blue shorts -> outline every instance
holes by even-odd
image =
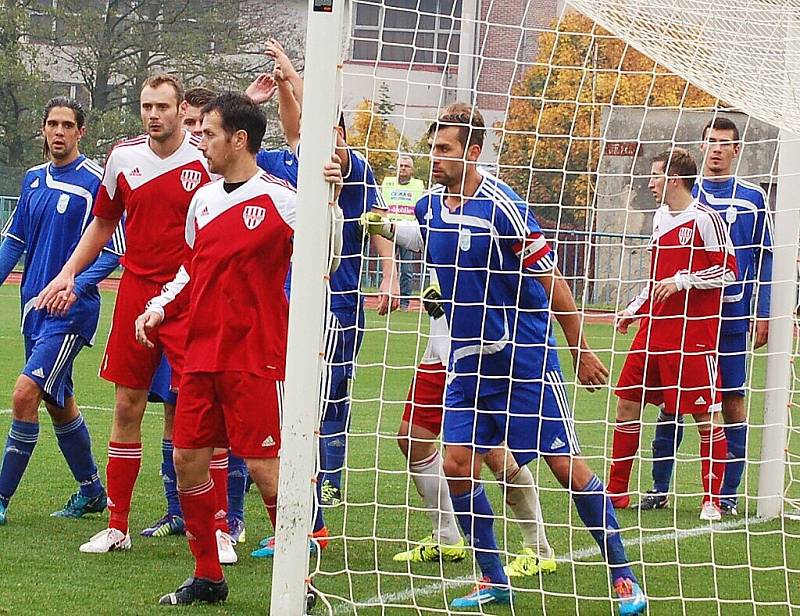
[[[560,370],[551,370],[546,373],[543,383],[516,383],[512,385],[510,400],[507,391],[479,397],[476,402],[464,393],[457,378],[448,384],[445,396],[445,408],[443,424],[443,441],[445,445],[460,445],[467,446],[483,454],[505,442],[518,464],[523,466],[539,455],[564,455],[579,454],[580,450],[568,397]]]
[[[172,370],[165,355],[162,355],[161,361],[152,379],[148,396],[148,401],[157,403],[159,402],[167,404],[175,405],[177,400],[177,394],[171,390],[171,384]]]
[[[723,396],[730,393],[745,396],[744,386],[746,381],[748,336],[747,332],[728,334],[721,334],[719,341],[719,369]]]
[[[35,339],[28,336],[24,336],[26,364],[22,372],[39,386],[43,393],[43,397],[46,402],[63,408],[66,400],[74,395],[72,376],[73,363],[79,352],[88,344],[86,340],[78,334],[57,333],[43,335]]]
[[[349,415],[350,395],[349,386],[355,370],[355,359],[361,347],[365,325],[363,309],[359,308],[356,312],[345,311],[329,312],[325,332],[325,362],[322,388],[324,404],[323,421],[345,421]]]

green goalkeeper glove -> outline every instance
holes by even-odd
[[[360,221],[363,231],[370,236],[380,235],[391,241],[394,237],[394,230],[392,225],[387,218],[375,212],[367,212],[361,216]]]
[[[442,305],[442,296],[438,285],[429,285],[421,294],[424,308],[431,318],[437,319],[445,315]]]

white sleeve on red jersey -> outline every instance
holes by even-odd
[[[293,230],[295,229],[296,217],[296,192],[280,181],[265,173],[262,175],[269,186],[267,193],[284,222]]]
[[[102,181],[95,202],[93,209],[93,215],[102,218],[111,220],[121,218],[124,212],[124,204],[118,194],[117,188],[118,176],[120,172],[120,168],[118,163],[120,154],[116,147],[111,152],[106,162]]]
[[[699,289],[707,289],[720,288],[728,283],[735,282],[737,269],[734,248],[725,224],[717,212],[703,205],[697,205],[696,229],[700,234],[703,244],[702,249],[707,253],[712,265],[702,270],[696,271],[683,270],[676,273],[674,277],[674,281],[679,290],[694,288]]]

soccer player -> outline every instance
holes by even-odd
[[[735,250],[738,273],[736,283],[728,285],[724,289],[719,347],[719,368],[722,390],[722,411],[728,454],[719,504],[723,514],[737,515],[737,493],[744,472],[747,452],[747,423],[744,386],[747,366],[748,331],[752,316],[751,303],[754,285],[758,282],[754,336],[754,349],[767,344],[772,264],[772,247],[771,220],[765,193],[759,186],[735,177],[732,167],[740,151],[740,133],[735,123],[724,117],[716,117],[704,127],[702,148],[705,156],[701,181],[691,189],[699,202],[717,211],[727,226]],[[668,494],[676,450],[684,435],[680,416],[671,416],[660,413],[652,444],[653,460],[653,488],[638,505],[641,510],[663,509],[669,505]]]
[[[412,549],[395,554],[393,559],[400,562],[459,561],[466,556],[465,544],[459,533],[442,466],[442,459],[436,441],[440,435],[443,415],[442,404],[446,388],[446,367],[449,355],[449,334],[435,274],[431,272],[432,284],[423,292],[423,304],[431,318],[428,342],[408,393],[408,399],[398,433],[398,445],[408,461],[415,487],[425,503],[433,529],[431,535]],[[520,467],[503,446],[491,450],[485,460],[503,489],[507,505],[512,511],[523,535],[523,550],[504,568],[508,577],[529,576],[555,571],[557,565],[553,549],[548,542],[537,491],[532,474],[526,465]],[[373,232],[384,227],[379,221],[379,225],[368,225],[368,231]]]
[[[26,364],[15,385],[12,400],[12,420],[0,471],[0,524],[5,524],[8,505],[26,469],[39,435],[39,406],[43,400],[53,423],[58,444],[80,488],[54,516],[77,518],[92,512],[102,512],[106,506],[106,493],[100,481],[91,446],[90,434],[75,401],[72,377],[73,362],[83,347],[92,346],[100,314],[100,296],[96,285],[116,268],[125,245],[120,227],[112,228],[112,242],[99,250],[100,257],[77,278],[70,292],[75,306],[68,316],[52,315],[32,309],[37,294],[69,258],[92,219],[91,211],[100,183],[102,169],[79,152],[79,143],[85,132],[85,112],[77,101],[64,97],[55,97],[45,105],[42,126],[46,163],[27,170],[17,207],[3,232],[5,239],[0,247],[0,285],[6,279],[24,252],[26,260],[21,289],[22,319]]]
[[[727,452],[724,430],[713,422],[713,413],[719,410],[721,395],[718,386],[717,357],[723,285],[735,281],[737,265],[731,241],[723,222],[714,210],[698,202],[691,193],[698,170],[692,156],[682,148],[674,148],[653,157],[649,187],[659,207],[654,217],[652,237],[650,241],[651,261],[649,284],[619,315],[617,330],[624,335],[634,320],[641,319],[639,329],[628,353],[615,390],[618,399],[608,488],[615,508],[626,508],[629,504],[628,486],[633,459],[639,447],[642,408],[647,402],[658,406],[669,416],[688,414],[693,417],[699,432],[703,495],[700,520],[713,521],[721,518],[718,501]]]
[[[162,457],[161,474],[167,506],[167,512],[152,525],[142,530],[140,534],[147,537],[161,537],[184,533],[184,525],[176,488],[176,475],[174,465],[172,436],[176,394],[170,389],[171,371],[168,360],[164,356],[152,382],[148,401],[164,403],[164,426],[162,440]],[[244,459],[228,454],[227,459],[223,458],[225,452],[219,451],[216,456],[213,465],[217,480],[217,488],[220,493],[227,491],[227,504],[217,512],[220,516],[220,530],[231,538],[233,544],[242,543],[246,540],[244,521],[244,496],[248,477]],[[203,87],[196,87],[186,90],[181,107],[183,128],[199,139],[202,135],[202,108],[217,96],[215,92]],[[235,560],[235,552],[231,546],[223,545],[227,560],[232,564]],[[261,74],[247,90],[256,86],[265,77]],[[227,469],[227,481],[222,481],[222,474]],[[226,525],[222,519],[222,512],[226,512]]]
[[[337,154],[340,159],[345,182],[339,201],[345,219],[343,231],[343,252],[340,266],[330,279],[329,317],[326,327],[326,372],[323,385],[325,400],[321,429],[320,464],[325,476],[319,483],[319,501],[326,506],[341,503],[341,472],[345,464],[350,404],[350,382],[353,376],[355,359],[360,348],[364,329],[364,313],[363,298],[359,294],[363,237],[360,221],[362,214],[373,211],[385,214],[386,207],[381,198],[373,172],[365,158],[348,147],[344,118],[340,115]],[[275,60],[274,82],[277,92],[284,135],[291,149],[263,150],[256,156],[259,167],[296,186],[299,157],[295,153],[300,147],[300,117],[302,102],[302,82],[282,48],[271,39],[269,53]],[[376,251],[381,259],[382,277],[379,313],[383,314],[398,307],[399,283],[392,259],[393,248],[390,242],[379,237],[375,239]],[[256,550],[255,556],[272,556],[272,537],[261,541],[266,550]],[[318,510],[314,527],[316,533],[324,530],[322,512]],[[254,89],[247,92],[252,98]]]
[[[556,256],[545,239],[529,206],[505,183],[478,168],[485,130],[481,112],[466,103],[454,103],[430,126],[433,180],[439,184],[416,204],[417,226],[392,224],[388,235],[417,251],[425,250],[426,263],[436,271],[451,337],[442,431],[445,448],[444,469],[455,514],[464,535],[470,538],[484,578],[470,594],[453,600],[451,608],[477,608],[488,603],[510,603],[512,593],[500,560],[493,528],[494,512],[480,482],[481,463],[488,452],[504,441],[520,467],[541,454],[558,481],[570,491],[578,512],[606,558],[621,615],[641,614],[648,603],[630,566],[619,533],[619,525],[602,483],[581,456],[550,326],[551,313],[559,321],[575,359],[578,381],[592,389],[605,383],[608,372],[586,344],[574,300],[556,265]]]
[[[181,128],[180,105],[183,99],[183,87],[179,80],[167,74],[156,74],[145,80],[140,96],[140,110],[146,134],[118,144],[110,154],[93,212],[95,216],[74,252],[61,271],[37,298],[37,306],[59,314],[69,309],[69,298],[76,277],[97,255],[125,213],[127,251],[122,260],[124,268],[105,354],[99,375],[115,384],[115,404],[109,449],[107,472],[110,517],[107,529],[98,533],[80,547],[81,552],[102,553],[131,547],[128,525],[131,498],[141,463],[141,425],[152,377],[165,353],[173,370],[172,386],[177,387],[181,371],[185,336],[186,312],[176,315],[159,331],[153,348],[145,348],[136,342],[134,324],[146,302],[174,277],[185,259],[183,232],[189,203],[196,190],[210,179],[205,160],[197,146],[198,140]]]
[[[190,548],[195,558],[195,573],[176,590],[160,598],[161,605],[184,605],[197,601],[213,603],[225,600],[228,590],[219,560],[214,533],[214,483],[209,473],[213,448],[228,447],[245,459],[274,526],[281,436],[280,424],[288,324],[288,303],[283,289],[291,258],[296,196],[292,188],[259,169],[255,158],[266,127],[266,118],[255,103],[245,95],[223,94],[204,107],[203,138],[200,145],[211,170],[224,178],[200,189],[193,200],[186,223],[186,242],[190,248],[189,262],[137,320],[136,336],[143,345],[154,346],[151,340],[169,321],[181,301],[189,304],[187,344],[174,435],[179,494],[185,518]],[[324,170],[327,181],[341,183],[339,164],[329,163]]]
[[[394,220],[414,220],[414,206],[425,191],[424,181],[414,177],[414,162],[412,157],[406,154],[401,154],[397,160],[397,171],[396,176],[386,176],[381,185],[382,195],[388,209],[388,216]],[[407,311],[412,293],[414,254],[402,247],[396,247],[396,258],[399,264],[400,276],[399,283],[400,295],[400,308]]]
[[[202,137],[202,109],[209,101],[214,99],[218,95],[210,89],[203,87],[195,87],[186,90],[181,104],[182,118],[182,124],[183,128],[194,136],[200,138]]]

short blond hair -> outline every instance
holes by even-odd
[[[157,88],[164,84],[170,85],[174,90],[176,94],[176,103],[179,104],[183,102],[185,93],[183,84],[178,78],[167,73],[156,73],[146,78],[142,86],[142,90],[146,87]]]

